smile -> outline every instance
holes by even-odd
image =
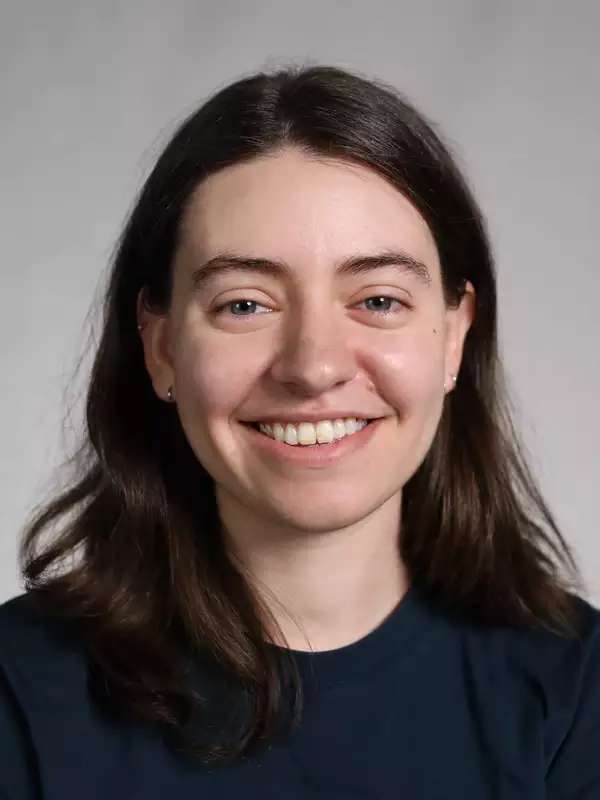
[[[288,445],[310,446],[317,444],[327,444],[355,434],[361,430],[368,424],[369,420],[350,417],[345,419],[323,420],[316,423],[309,422],[291,423],[256,423],[254,427],[267,436]]]
[[[351,459],[352,455],[362,450],[375,435],[385,418],[381,417],[368,422],[361,420],[359,428],[352,433],[346,433],[341,437],[328,442],[316,442],[293,446],[284,441],[278,440],[272,429],[270,433],[261,431],[260,427],[264,423],[243,423],[241,427],[246,431],[251,438],[253,449],[258,453],[273,460],[295,466],[312,469],[319,469],[343,463]],[[315,427],[310,423],[300,423],[299,428],[305,424]],[[284,430],[288,431],[288,424]]]

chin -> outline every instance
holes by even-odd
[[[355,491],[352,496],[346,499],[338,495],[333,503],[330,495],[317,498],[313,497],[312,502],[306,502],[306,498],[298,496],[286,502],[280,496],[276,502],[263,501],[256,510],[260,514],[278,522],[282,525],[313,533],[324,533],[330,531],[343,529],[359,522],[380,508],[385,498],[371,496],[370,502],[366,497],[358,498]]]

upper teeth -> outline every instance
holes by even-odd
[[[259,423],[260,430],[267,435],[279,441],[294,445],[298,444],[305,445],[310,445],[318,443],[328,443],[359,431],[367,424],[367,420],[350,417],[345,419],[323,420],[314,424],[310,422],[301,422],[296,424],[288,423]]]

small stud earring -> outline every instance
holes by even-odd
[[[172,387],[169,387],[167,392],[167,396],[168,402],[174,402],[173,394],[172,391]]]
[[[454,385],[456,385],[457,377],[456,375],[450,375],[450,377],[452,380]],[[448,387],[446,381],[444,383],[444,390],[447,391],[448,391]]]

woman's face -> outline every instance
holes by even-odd
[[[147,364],[156,392],[164,399],[171,384],[183,430],[198,459],[215,480],[219,504],[234,503],[273,523],[299,530],[321,531],[339,529],[366,517],[400,492],[426,456],[439,422],[446,390],[452,389],[451,374],[458,374],[464,338],[472,317],[472,286],[457,310],[445,309],[437,250],[426,223],[408,200],[370,169],[336,160],[324,160],[289,149],[217,172],[198,187],[185,215],[174,263],[173,296],[168,315],[159,318],[137,309],[141,320],[150,323],[143,335]],[[309,450],[333,454],[327,462],[286,457],[291,449],[295,456],[304,445],[276,444],[248,425],[247,421],[329,420],[348,416],[380,419],[378,423],[333,445],[319,444]],[[240,265],[238,259],[260,259],[259,265]],[[389,262],[377,266],[374,257],[384,255]],[[352,258],[356,268],[338,269]]]

